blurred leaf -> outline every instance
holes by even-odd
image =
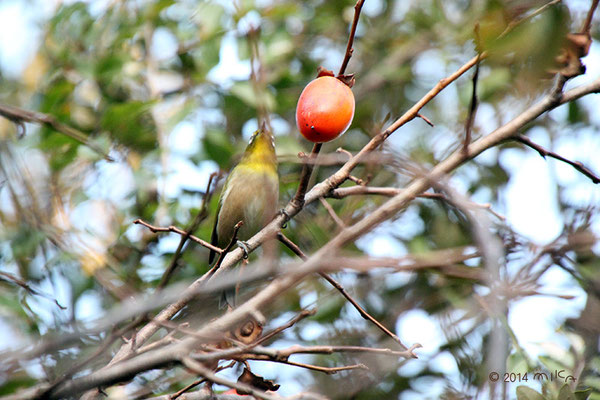
[[[529,372],[527,361],[520,352],[517,351],[511,354],[510,354],[507,360],[506,370],[511,372],[523,374]]]
[[[575,400],[576,398],[575,394],[573,392],[569,386],[569,385],[565,383],[561,388],[558,395],[558,400]]]
[[[211,2],[201,1],[193,17],[195,21],[199,26],[199,37],[204,40],[210,39],[214,35],[222,28],[221,24],[224,13],[223,7],[221,5]]]
[[[248,105],[252,107],[256,108],[261,100],[268,110],[274,110],[275,106],[275,99],[271,93],[267,91],[260,92],[262,97],[259,101],[256,93],[252,86],[251,82],[236,82],[230,89],[231,94],[237,97],[241,100]]]
[[[234,148],[231,144],[231,139],[227,133],[225,132],[213,129],[207,129],[203,138],[203,148],[209,158],[217,162],[220,168],[226,170],[231,166],[230,160],[234,153]]]
[[[101,125],[102,129],[108,131],[113,138],[126,145],[142,151],[146,151],[154,149],[157,145],[156,130],[150,111],[152,104],[151,102],[134,101],[127,103],[117,103],[109,105],[106,109],[101,118]]]
[[[20,371],[17,375],[11,375],[10,379],[4,380],[0,386],[0,395],[4,396],[7,395],[12,394],[18,391],[18,389],[32,386],[37,383],[37,380],[29,376],[24,371]]]
[[[593,389],[591,388],[587,388],[589,389],[582,390],[578,390],[574,392],[575,398],[577,400],[586,400],[592,395]]]
[[[541,394],[530,388],[526,386],[518,386],[516,390],[517,399],[520,400],[545,400],[545,397],[541,395]]]

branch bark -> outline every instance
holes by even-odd
[[[39,112],[31,111],[4,104],[0,104],[0,115],[8,119],[18,125],[24,135],[25,131],[23,122],[37,123],[46,126],[71,138],[82,144],[87,146],[101,155],[106,160],[110,162],[115,161],[104,150],[94,143],[90,141],[88,135],[70,126],[58,121],[54,116]]]
[[[588,84],[572,89],[565,93],[561,92],[565,80],[558,78],[556,88],[549,94],[508,123],[469,145],[467,151],[458,150],[436,166],[427,174],[413,181],[400,193],[390,199],[366,218],[346,228],[310,257],[298,268],[291,272],[275,279],[252,298],[231,312],[208,324],[198,331],[198,335],[206,338],[217,336],[252,313],[263,308],[272,302],[275,297],[298,283],[311,273],[318,272],[321,267],[321,260],[334,254],[344,245],[356,239],[383,221],[395,215],[417,196],[426,191],[431,185],[431,181],[436,181],[484,151],[515,135],[525,125],[546,112],[560,105],[577,99],[587,94],[600,92],[600,78]],[[371,140],[364,148],[333,175],[324,181],[314,186],[306,195],[307,204],[325,195],[344,181],[363,156],[374,150],[397,129],[416,117],[421,108],[452,82],[459,77],[476,63],[477,56],[447,78],[442,80],[416,104],[389,127]],[[166,359],[172,360],[172,355],[181,352],[187,353],[196,340],[189,338],[179,343],[172,345],[159,352],[152,352],[121,363],[105,371],[101,370],[69,382],[69,393],[75,393],[73,388],[84,390],[101,385],[101,381],[111,383],[115,378],[114,367],[121,367],[121,378],[154,367],[158,364],[164,365]],[[301,210],[291,202],[284,208],[288,216],[280,215],[247,242],[249,248],[254,249],[266,239],[276,234],[287,218],[295,215]],[[184,293],[181,300],[171,305],[161,312],[157,317],[168,319],[181,309],[198,288],[205,284],[207,277],[203,276],[194,282]],[[220,270],[213,275],[217,276],[240,260],[243,253],[241,249],[236,249],[227,255]],[[145,340],[158,330],[159,325],[150,323],[143,330]],[[120,350],[111,363],[124,359],[133,349],[125,347]],[[60,393],[66,392],[68,388],[64,388]]]

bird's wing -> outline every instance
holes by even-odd
[[[211,244],[215,246],[219,246],[219,240],[218,236],[217,227],[219,219],[219,214],[223,204],[224,196],[226,192],[232,176],[233,174],[233,170],[228,176],[222,188],[220,196],[216,213],[215,220],[211,237]],[[217,252],[211,250],[209,254],[209,266],[213,261]]]
[[[216,213],[215,220],[211,236],[211,244],[215,246],[218,246],[218,238],[217,227],[220,209],[221,209],[221,199],[219,199],[218,207]],[[209,257],[209,265],[212,264],[216,254],[218,253],[214,252],[216,251],[210,250]]]

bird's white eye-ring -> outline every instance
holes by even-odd
[[[252,144],[257,136],[258,136],[259,131],[255,131],[257,132],[253,133],[249,140],[249,144]]]

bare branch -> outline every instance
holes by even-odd
[[[477,91],[477,84],[479,75],[479,71],[481,58],[481,50],[479,36],[479,25],[476,23],[474,31],[476,44],[476,48],[478,53],[475,68],[474,74],[472,80],[472,93],[471,97],[469,110],[467,119],[465,123],[465,137],[463,143],[463,150],[464,152],[468,151],[468,146],[471,142],[472,133],[472,129],[478,104]]]
[[[336,367],[325,367],[309,364],[297,362],[286,360],[269,360],[269,361],[281,363],[289,365],[308,369],[316,371],[325,373],[329,375],[336,374],[337,372],[350,370],[361,369],[368,370],[367,366],[363,364],[356,364],[344,366]]]
[[[593,0],[581,30],[581,33],[586,34],[589,38],[590,36],[591,30],[591,26],[594,13],[600,1],[600,0]]]
[[[85,145],[101,155],[106,160],[110,162],[115,160],[96,144],[92,142],[86,134],[72,127],[58,121],[54,116],[34,111],[30,111],[0,103],[0,115],[17,124],[21,135],[25,133],[24,122],[36,123],[44,125],[73,139]]]
[[[225,249],[221,253],[217,261],[211,270],[208,271],[207,276],[210,278],[220,267],[224,259],[227,254],[233,247],[237,242],[237,238],[239,230],[243,224],[243,221],[239,221],[234,227],[234,231],[231,239],[229,243]]]
[[[580,162],[576,161],[572,161],[554,152],[548,150],[538,144],[537,144],[527,137],[523,135],[518,135],[513,138],[513,140],[520,142],[535,150],[545,159],[547,156],[558,160],[570,165],[578,171],[587,177],[595,184],[600,183],[600,177],[593,172],[585,166]]]
[[[398,351],[385,348],[375,348],[359,346],[331,346],[327,345],[321,346],[302,346],[296,345],[283,349],[270,349],[262,347],[258,347],[254,350],[254,354],[259,355],[264,355],[274,359],[281,358],[285,359],[295,354],[323,354],[346,353],[369,353],[407,358],[417,358],[413,352],[415,349],[423,347],[419,344],[415,344],[403,351]]]
[[[338,76],[344,75],[346,69],[353,52],[353,43],[360,15],[364,0],[358,0],[354,7],[355,11],[346,49],[345,55],[339,71]]]
[[[245,303],[231,312],[212,322],[200,330],[206,334],[223,329],[242,320],[245,315],[272,302],[274,297],[301,281],[307,275],[319,269],[321,257],[332,254],[345,243],[351,241],[404,207],[414,198],[428,188],[430,181],[450,172],[469,159],[473,158],[487,149],[514,135],[520,128],[548,110],[591,93],[600,92],[600,78],[588,84],[572,89],[559,96],[548,96],[538,103],[527,109],[510,122],[469,145],[469,157],[465,157],[461,151],[454,153],[435,167],[428,176],[417,179],[407,187],[405,191],[395,196],[367,217],[354,225],[345,229],[294,271],[289,274],[275,279],[266,287]],[[447,78],[442,80],[409,110],[389,127],[371,140],[362,150],[345,164],[334,174],[324,181],[316,185],[306,193],[306,203],[311,202],[325,195],[346,180],[349,173],[361,162],[362,157],[373,151],[390,135],[401,126],[415,118],[417,113],[442,90],[472,67],[476,61],[475,57]],[[269,224],[246,242],[250,250],[256,249],[264,240],[275,235],[283,224],[302,210],[294,202],[290,202],[284,210],[286,215],[279,215]],[[206,278],[202,277],[194,282],[182,295],[182,299],[163,310],[156,318],[168,319],[181,309],[198,288],[205,284]],[[215,277],[229,268],[240,260],[243,254],[242,249],[235,249],[227,255]],[[138,341],[143,330],[145,340],[157,330],[159,326],[151,323],[138,333]],[[131,348],[125,347],[118,352],[112,363],[130,353]],[[185,347],[187,342],[180,344]]]
[[[361,307],[356,300],[354,300],[341,284],[328,274],[324,272],[319,272],[319,275],[329,282],[332,286],[336,288],[359,313],[363,318],[371,322],[387,335],[390,337],[404,348],[407,348],[401,341],[399,337],[389,330]],[[308,258],[299,247],[283,234],[284,233],[278,232],[278,239],[303,260],[307,260]],[[339,266],[344,264],[338,264]]]
[[[164,232],[173,232],[185,237],[186,236],[191,240],[203,246],[220,254],[224,251],[223,250],[189,233],[174,226],[162,227],[157,227],[150,224],[140,219],[137,219],[132,223],[142,225],[146,227],[150,230],[155,233]]]
[[[341,218],[337,215],[335,211],[329,203],[322,197],[319,199],[321,203],[338,226],[342,229],[346,227],[345,223],[341,220]]]
[[[499,39],[503,37],[511,31],[517,26],[533,18],[542,13],[548,8],[554,5],[558,4],[562,2],[562,0],[553,0],[535,10],[531,13],[524,17],[517,20],[514,20],[509,23],[505,29],[499,36]]]
[[[269,332],[265,334],[252,344],[249,346],[250,348],[263,343],[268,340],[275,336],[284,330],[289,328],[305,318],[311,316],[315,315],[317,309],[313,308],[308,310],[303,310],[292,319],[285,324],[276,328]]]
[[[16,285],[21,287],[25,290],[32,295],[36,295],[46,299],[54,302],[60,309],[65,310],[66,308],[59,303],[57,299],[56,299],[51,295],[43,292],[37,289],[32,288],[28,283],[21,279],[16,276],[6,272],[0,271],[0,281],[16,284]]]
[[[160,290],[166,286],[176,268],[184,246],[186,242],[190,237],[192,232],[196,230],[200,224],[207,216],[207,205],[210,201],[212,195],[211,186],[214,179],[220,174],[215,172],[210,174],[208,182],[203,197],[202,204],[198,213],[195,218],[186,231],[186,234],[182,236],[170,264],[165,271],[157,287]]]
[[[355,183],[360,186],[362,186],[366,183],[363,180],[352,175],[349,175],[347,179]]]
[[[431,120],[420,113],[417,113],[417,117],[421,118],[424,121],[429,125],[432,127],[436,126],[431,121]]]
[[[205,377],[209,381],[245,392],[250,394],[258,398],[268,400],[275,400],[279,399],[279,396],[274,396],[262,391],[256,389],[249,385],[237,382],[232,382],[217,375],[201,364],[189,357],[184,357],[182,361],[184,365],[198,374]]]
[[[392,197],[401,193],[404,189],[384,187],[354,186],[352,187],[346,187],[334,189],[328,197],[339,199],[353,195],[365,195],[372,194]],[[488,210],[492,214],[504,222],[506,218],[492,209],[490,203],[481,204],[473,202],[469,202],[472,206]],[[443,194],[439,193],[424,192],[416,196],[416,197],[442,200],[449,201]]]

